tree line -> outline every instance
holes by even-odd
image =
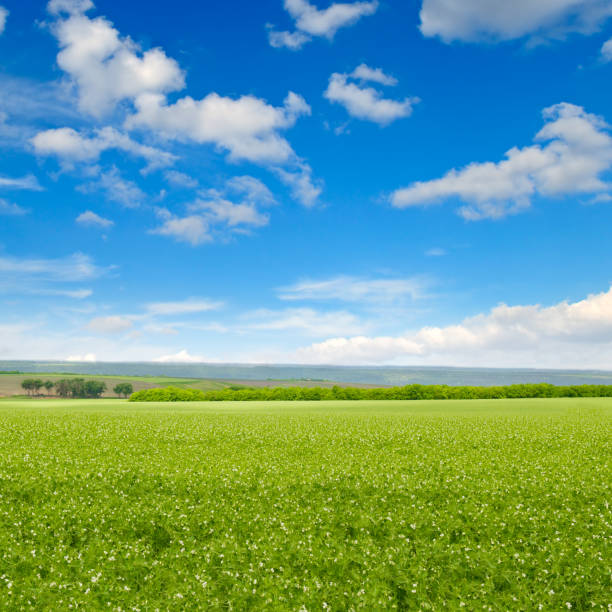
[[[62,379],[56,381],[28,378],[21,381],[21,386],[26,392],[30,396],[40,395],[41,390],[44,388],[49,396],[54,388],[56,396],[64,398],[100,398],[107,389],[106,383],[98,380],[86,380],[83,378],[76,378]],[[127,397],[133,393],[133,387],[131,383],[119,383],[113,389],[116,395],[120,396]]]
[[[170,387],[141,390],[131,395],[130,401],[159,401],[163,402],[180,401],[257,401],[338,400],[403,400],[490,399],[547,398],[576,397],[612,397],[612,385],[583,385],[561,386],[544,383],[536,384],[518,384],[502,386],[468,386],[424,385],[416,384],[386,388],[358,388],[334,386],[330,388],[312,387],[268,387],[228,389],[208,391]]]

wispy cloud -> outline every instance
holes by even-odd
[[[30,174],[25,176],[16,178],[3,176],[0,176],[0,189],[13,190],[19,190],[42,191],[43,189],[34,175]]]
[[[28,214],[30,211],[14,203],[9,202],[3,199],[0,199],[0,216],[4,215],[7,216],[22,216]]]
[[[339,276],[330,278],[315,280],[304,280],[290,286],[282,287],[277,290],[278,297],[283,300],[300,301],[310,300],[315,301],[340,301],[357,303],[378,304],[389,304],[407,299],[414,300],[421,299],[424,295],[428,283],[422,278],[394,279],[377,279],[348,276]]]
[[[160,316],[190,314],[205,312],[221,309],[224,304],[220,301],[216,301],[204,298],[190,298],[181,301],[159,302],[151,303],[146,305],[146,313],[156,316]]]

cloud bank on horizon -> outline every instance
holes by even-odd
[[[154,0],[146,16],[107,2],[102,13],[93,0],[53,0],[29,4],[3,0],[0,10],[0,63],[0,354],[6,358],[157,361],[167,363],[214,361],[612,368],[612,299],[608,229],[612,221],[612,135],[608,81],[612,67],[612,0],[489,1],[439,0],[392,4],[369,0],[279,0],[271,4],[237,0],[240,10],[230,12],[212,2],[161,18],[161,0]]]

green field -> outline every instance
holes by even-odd
[[[88,610],[432,610],[609,610],[612,600],[610,579],[612,399],[440,401],[134,404],[119,401],[1,401],[0,414],[0,610]]]

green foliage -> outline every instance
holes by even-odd
[[[114,393],[119,396],[127,397],[133,393],[133,385],[130,383],[118,383],[113,389]]]
[[[517,400],[513,401],[344,402],[129,405],[121,401],[0,402],[0,550],[0,610],[333,610],[452,610],[607,610],[610,602],[610,475],[612,401],[608,399]]]
[[[131,395],[130,401],[148,401],[171,402],[196,401],[205,401],[207,398],[207,393],[200,390],[179,388],[170,386],[169,387],[149,389],[136,392]],[[145,400],[140,398],[146,397]]]
[[[21,384],[22,388],[27,391],[29,395],[37,394],[40,389],[44,386],[44,382],[40,379],[34,379],[30,378],[28,379],[24,379]]]
[[[56,394],[61,397],[84,398],[98,398],[103,394],[106,389],[106,383],[98,380],[86,380],[83,378],[72,378],[55,381]]]
[[[335,386],[331,388],[311,387],[264,387],[252,388],[233,385],[226,389],[203,392],[194,390],[169,387],[162,389],[157,388],[139,391],[131,395],[130,401],[276,401],[347,400],[382,400],[487,399],[586,397],[612,397],[612,385],[591,385],[557,386],[545,383],[488,387],[476,386],[423,385],[415,384],[399,387],[367,389]]]

